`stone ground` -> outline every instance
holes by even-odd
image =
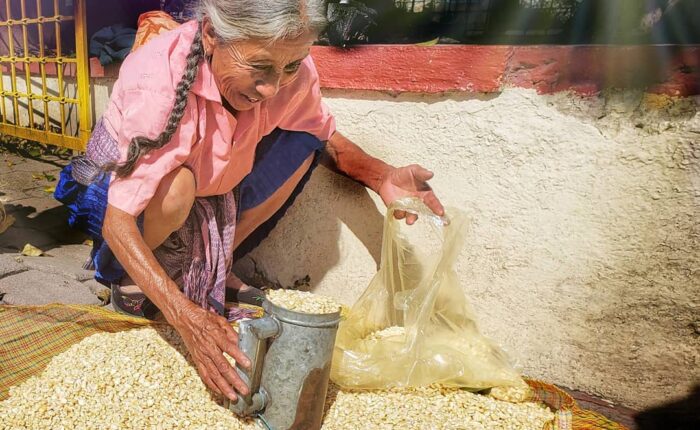
[[[67,212],[52,196],[52,190],[62,166],[68,161],[56,156],[45,156],[41,159],[26,158],[6,152],[0,155],[0,199],[8,216],[14,218],[14,222],[0,237],[0,304],[13,304],[17,305],[59,303],[70,303],[107,305],[107,289],[93,279],[93,273],[82,268],[91,251],[85,235],[67,228]],[[23,256],[21,252],[27,243],[43,251],[43,256]]]
[[[67,212],[52,196],[52,188],[58,178],[61,167],[67,163],[67,159],[55,156],[44,156],[40,158],[23,157],[0,146],[0,199],[8,215],[14,217],[15,221],[5,232],[0,234],[0,304],[19,305],[35,305],[53,303],[79,303],[111,307],[108,303],[108,290],[92,279],[92,273],[82,268],[90,253],[90,247],[85,236],[67,227]],[[662,426],[636,425],[632,417],[635,411],[579,391],[568,390],[584,407],[595,410],[633,429],[648,430],[673,427]],[[42,250],[44,255],[37,257],[23,256],[21,252],[26,244],[30,244]]]

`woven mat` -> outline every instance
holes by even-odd
[[[8,397],[10,388],[41,372],[55,355],[65,351],[72,345],[93,334],[104,332],[115,332],[165,323],[151,321],[127,316],[93,306],[81,305],[65,305],[56,304],[44,306],[0,306],[0,402]],[[555,411],[555,421],[547,425],[546,430],[626,430],[626,428],[592,411],[581,409],[573,398],[553,385],[535,380],[527,380],[535,392],[536,400],[545,404]]]

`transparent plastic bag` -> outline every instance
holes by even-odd
[[[338,385],[348,388],[377,389],[401,386],[422,386],[438,383],[446,386],[461,387],[476,391],[494,387],[521,387],[527,385],[510,365],[503,351],[479,333],[465,293],[453,268],[464,243],[468,228],[467,216],[459,210],[448,208],[446,217],[437,217],[418,199],[404,199],[390,206],[385,219],[380,270],[339,327],[334,354],[331,378]],[[393,217],[394,210],[402,210],[418,214],[419,220],[411,227]]]

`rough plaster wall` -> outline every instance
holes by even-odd
[[[473,233],[456,269],[479,318],[482,331],[500,343],[527,375],[606,396],[639,408],[686,394],[693,383],[700,383],[700,183],[700,118],[694,100],[643,99],[641,94],[625,92],[594,99],[581,99],[570,95],[540,96],[529,90],[509,89],[494,97],[391,96],[373,93],[326,92],[326,99],[338,119],[339,128],[369,152],[396,165],[419,162],[437,172],[432,184],[444,203],[464,209],[473,218]],[[274,232],[249,258],[238,263],[237,270],[245,277],[261,276],[287,286],[309,274],[312,289],[352,304],[368,284],[379,262],[383,205],[361,187],[324,169],[318,169],[306,189]]]

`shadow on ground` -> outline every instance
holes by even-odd
[[[697,384],[691,394],[687,397],[652,408],[646,410],[639,413],[634,417],[638,430],[693,430],[700,429],[700,384]]]
[[[82,233],[70,228],[67,221],[68,214],[66,209],[62,206],[55,207],[37,213],[36,207],[17,204],[5,204],[7,215],[15,218],[14,224],[0,236],[0,253],[13,253],[20,252],[27,243],[39,248],[45,252],[61,245],[76,244],[83,243],[87,237]]]

